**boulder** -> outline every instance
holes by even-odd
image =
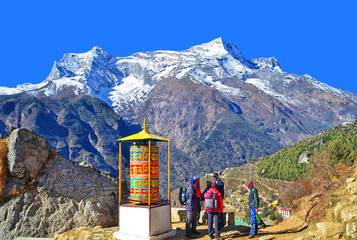
[[[31,131],[23,128],[17,129],[12,132],[9,138],[8,146],[9,152],[8,150],[7,162],[9,169],[10,175],[17,178],[29,180],[30,179],[34,179],[39,171],[47,160],[52,150],[46,139],[43,137],[35,134]]]
[[[304,151],[306,152],[301,153],[298,160],[298,163],[310,163],[310,152],[308,151]]]
[[[350,183],[355,181],[355,178],[347,178],[346,181],[346,183]]]
[[[347,190],[348,190],[350,194],[357,194],[357,182],[350,182],[347,186]]]
[[[321,223],[316,223],[318,230],[323,238],[327,238],[336,236],[343,235],[343,225],[339,223],[331,222],[319,222]]]
[[[356,239],[357,237],[357,226],[356,222],[349,222],[351,223],[347,223],[346,226],[346,235],[352,238],[352,239]]]
[[[56,153],[49,148],[46,140],[32,132],[25,129],[19,129],[12,132],[10,136],[9,153],[9,171],[12,175],[6,180],[4,193],[0,202],[0,240],[13,239],[20,236],[35,237],[50,237],[57,233],[61,233],[82,226],[89,227],[100,226],[105,227],[118,226],[118,179],[89,167],[84,167],[63,157],[60,153]],[[127,202],[127,198],[129,194],[126,184],[122,182],[123,191],[122,196],[123,203]]]
[[[186,221],[187,213],[187,211],[185,210],[178,210],[178,212],[177,212],[179,217],[179,221],[182,222]]]

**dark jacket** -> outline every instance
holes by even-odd
[[[250,190],[249,197],[249,207],[250,209],[255,208],[255,209],[259,208],[259,201],[258,192],[253,186]]]
[[[211,187],[206,187],[206,188],[201,195],[201,196],[200,200],[203,201],[205,200],[204,195]]]
[[[188,211],[197,211],[199,203],[199,199],[196,194],[196,187],[198,187],[194,184],[188,187],[186,191],[186,196],[187,200],[186,209]]]
[[[223,181],[221,181],[220,179],[216,181],[216,186],[219,192],[221,193],[222,199],[224,199],[224,185]]]

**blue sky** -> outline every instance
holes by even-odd
[[[284,71],[301,75],[306,73],[320,81],[341,89],[357,92],[356,70],[357,44],[357,1],[350,0],[332,1],[273,1],[259,0],[203,1],[199,0],[189,1],[134,1],[106,0],[100,1],[62,0],[60,1],[1,1],[0,6],[0,44],[1,48],[0,67],[0,86],[12,87],[26,82],[33,83],[42,82],[50,72],[54,61],[60,61],[64,53],[77,53],[89,51],[95,46],[101,47],[112,55],[119,57],[128,56],[136,52],[160,50],[185,50],[192,46],[205,43],[221,36],[225,42],[232,42],[241,49],[246,59],[261,57],[276,57]]]

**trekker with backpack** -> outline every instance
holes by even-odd
[[[221,194],[222,198],[223,201],[224,197],[224,185],[223,181],[219,178],[219,174],[217,172],[213,174],[213,177],[216,184],[216,186],[218,190]],[[224,219],[223,213],[221,213],[219,219],[219,227],[221,230],[224,226],[224,221],[223,217]]]
[[[215,234],[215,239],[222,239],[220,236],[219,219],[220,215],[223,211],[224,206],[223,205],[223,200],[221,194],[216,187],[217,187],[216,183],[214,182],[213,182],[210,189],[204,194],[205,202],[205,209],[207,213],[208,217],[208,234],[210,239],[213,239],[213,220],[214,218],[215,228],[214,226]]]
[[[249,190],[250,188],[249,199],[249,204],[251,219],[251,225],[250,236],[249,234],[248,238],[254,238],[258,233],[258,222],[256,216],[256,212],[257,214],[259,206],[259,202],[258,191],[253,187],[253,183],[252,181],[248,181],[246,184],[248,188]]]
[[[189,180],[189,185],[186,191],[186,200],[187,198],[186,207],[187,216],[186,219],[186,237],[190,237],[192,233],[193,234],[200,234],[196,229],[197,215],[197,211],[199,203],[199,199],[196,194],[196,190],[197,186],[194,179]]]

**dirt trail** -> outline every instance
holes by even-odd
[[[54,237],[55,240],[118,240],[113,237],[113,233],[119,229],[117,227],[109,228],[105,228],[97,227],[90,229],[84,227],[74,230],[70,231]],[[259,229],[259,235],[254,239],[266,240],[264,239],[287,240],[292,240],[298,237],[309,235],[304,229],[299,229],[289,232],[276,232],[269,230],[269,228],[265,229]],[[249,228],[242,226],[225,226],[221,233],[221,237],[226,240],[237,239],[241,239],[243,240],[248,239],[249,233]],[[175,240],[179,240],[190,239],[185,236],[185,222],[175,222],[172,224],[172,228],[176,229],[176,236],[169,239]],[[207,225],[202,225],[197,227],[197,231],[201,234],[200,235],[196,235],[191,239],[209,240],[207,229]],[[279,229],[271,229],[276,231]]]

